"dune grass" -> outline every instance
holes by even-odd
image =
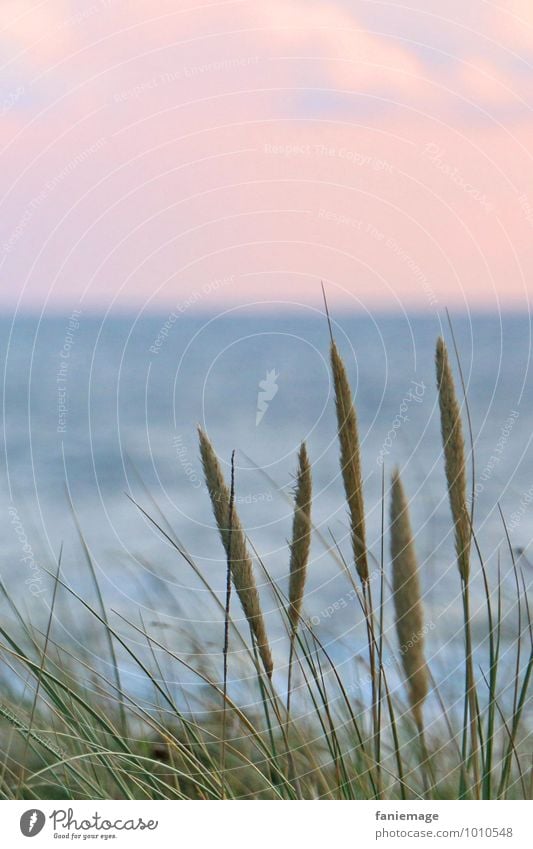
[[[533,632],[525,585],[508,539],[516,595],[512,607],[517,627],[511,646],[506,646],[505,670],[512,669],[512,680],[502,675],[502,630],[509,622],[500,582],[491,589],[467,502],[467,455],[452,370],[444,341],[438,340],[436,358],[444,460],[443,484],[448,490],[458,566],[457,577],[464,624],[464,710],[458,715],[435,680],[424,644],[426,622],[406,493],[398,471],[383,483],[383,502],[390,487],[390,512],[383,507],[382,545],[377,558],[366,546],[362,466],[356,414],[346,368],[332,337],[331,360],[342,474],[352,546],[348,560],[335,543],[330,548],[365,623],[369,703],[355,696],[305,612],[305,588],[313,534],[311,462],[303,443],[298,456],[295,484],[293,534],[286,550],[288,580],[286,589],[273,579],[248,539],[236,509],[233,457],[230,485],[225,481],[216,452],[207,435],[200,430],[200,452],[209,496],[227,562],[227,585],[224,599],[209,585],[191,556],[162,520],[136,505],[201,582],[220,619],[220,650],[214,657],[194,632],[183,653],[169,647],[163,634],[134,609],[128,618],[106,608],[87,546],[85,553],[98,604],[91,604],[63,579],[60,560],[53,581],[51,610],[46,630],[32,625],[1,583],[0,647],[4,681],[0,709],[1,740],[0,793],[4,799],[352,799],[531,798],[533,778],[526,714],[533,661]],[[106,662],[64,641],[55,611],[58,596],[92,621],[92,634]],[[485,587],[487,668],[475,668],[469,590],[475,552]],[[285,627],[287,657],[271,648],[262,603],[267,594]],[[388,592],[394,603],[397,644],[390,647],[382,609]],[[386,515],[390,515],[390,562],[385,559]],[[234,619],[238,604],[244,617],[245,629]],[[430,692],[434,713],[423,708]],[[127,684],[133,674],[137,687]]]

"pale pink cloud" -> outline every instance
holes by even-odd
[[[265,26],[265,38],[276,40],[282,49],[288,50],[291,55],[315,59],[323,73],[325,82],[338,87],[355,86],[372,91],[385,88],[392,92],[414,92],[421,86],[422,65],[409,50],[390,39],[374,35],[365,30],[358,18],[353,12],[329,2],[310,3],[305,0],[294,0],[290,3],[274,0],[274,2],[253,7],[252,19],[260,27]]]
[[[25,83],[24,96],[4,110],[0,124],[0,162],[4,175],[0,243],[3,303],[42,304],[68,306],[82,296],[87,305],[162,308],[180,301],[205,308],[268,297],[319,302],[318,278],[326,278],[345,304],[417,308],[525,306],[533,261],[533,122],[526,102],[531,78],[486,48],[500,14],[494,5],[476,3],[483,40],[470,25],[457,27],[457,55],[439,63],[415,47],[415,22],[427,20],[426,44],[439,39],[438,5],[429,3],[416,14],[397,4],[398,31],[413,33],[412,41],[364,24],[368,5],[295,0],[208,5],[87,0],[85,7],[21,1],[4,6],[7,56]],[[446,13],[461,22],[461,4],[452,4]],[[43,14],[47,14],[49,38],[43,37]],[[327,89],[347,90],[341,100]]]
[[[514,74],[481,57],[473,57],[467,62],[462,62],[454,77],[454,85],[459,94],[486,109],[523,106],[524,110],[528,108],[529,81],[520,75]]]
[[[508,0],[504,3],[490,4],[488,12],[488,28],[491,35],[505,48],[509,50],[516,50],[521,53],[525,50],[530,51],[533,47],[533,7],[529,0]]]
[[[0,36],[4,45],[8,47],[8,64],[22,60],[26,66],[35,69],[41,69],[49,63],[55,61],[68,47],[73,34],[68,22],[70,4],[64,0],[56,0],[52,3],[34,2],[30,0],[3,0],[0,24]]]

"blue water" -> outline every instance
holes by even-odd
[[[63,545],[62,567],[66,581],[90,596],[92,589],[69,502],[68,492],[110,606],[137,622],[140,608],[146,621],[161,620],[175,635],[194,627],[204,633],[217,615],[203,586],[160,532],[133,505],[127,493],[181,541],[222,595],[225,568],[201,474],[196,435],[197,422],[205,427],[227,471],[232,450],[236,449],[236,488],[239,513],[253,544],[276,579],[285,587],[291,519],[290,500],[298,446],[305,438],[313,464],[315,522],[323,539],[315,538],[305,608],[323,637],[344,658],[363,653],[357,604],[328,549],[334,540],[349,561],[350,550],[338,463],[334,406],[328,367],[328,328],[322,316],[233,313],[221,319],[185,313],[169,324],[165,315],[105,317],[82,313],[44,318],[30,316],[0,318],[4,441],[0,489],[0,532],[3,580],[34,619],[50,604],[50,582],[45,570],[52,570]],[[387,490],[392,467],[399,463],[410,500],[429,626],[426,642],[443,669],[461,645],[459,588],[443,469],[434,369],[434,340],[443,329],[435,317],[339,316],[335,331],[355,392],[363,450],[369,545],[376,558],[380,557],[382,459]],[[526,315],[453,317],[475,435],[477,476],[476,527],[489,574],[495,580],[499,552],[512,633],[512,578],[498,502],[509,522],[527,582],[532,576],[528,548],[533,537],[533,405],[530,324]],[[278,651],[282,651],[281,631],[270,596],[263,587],[264,599]],[[257,423],[259,383],[266,380],[268,397],[262,420]],[[64,628],[76,630],[76,616],[65,598]],[[475,609],[483,598],[476,578]]]

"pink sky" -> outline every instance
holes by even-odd
[[[401,2],[284,0],[209,3],[190,0],[2,0],[0,19],[1,94],[0,127],[2,215],[0,221],[1,307],[39,309],[168,309],[190,304],[202,309],[269,300],[318,304],[320,277],[337,304],[360,309],[527,309],[533,254],[533,4],[527,0],[505,2],[413,0],[408,10]]]

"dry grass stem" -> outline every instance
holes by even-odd
[[[467,583],[469,577],[471,534],[470,522],[467,504],[467,493],[465,447],[459,406],[445,341],[440,337],[437,342],[436,353],[437,387],[438,385],[442,435],[445,457],[445,470],[450,503],[455,527],[455,544],[459,569],[462,579]]]
[[[231,502],[230,491],[226,484],[215,452],[206,434],[199,428],[200,451],[206,483],[211,499],[213,511],[223,544],[230,563],[232,580],[247,620],[255,638],[261,659],[267,675],[271,677],[273,669],[273,662],[258,593],[253,573],[252,561],[247,549],[245,534],[235,508],[233,508],[230,525],[230,506]]]
[[[345,367],[336,345],[332,339],[331,346],[331,362],[334,385],[339,440],[341,451],[340,460],[345,492],[350,515],[352,543],[355,564],[359,576],[364,585],[368,580],[368,563],[367,556],[361,462],[358,429],[356,412]]]
[[[419,729],[423,727],[422,709],[428,690],[428,673],[424,653],[424,619],[417,563],[407,502],[398,470],[393,473],[390,517],[391,523],[391,549],[394,602],[397,634],[401,649],[402,663],[408,684],[409,698],[414,718]]]
[[[288,613],[293,638],[297,629],[302,606],[311,541],[311,518],[312,484],[311,468],[306,449],[305,443],[302,443],[298,457],[298,471],[296,484],[295,505],[290,553],[289,604]]]

